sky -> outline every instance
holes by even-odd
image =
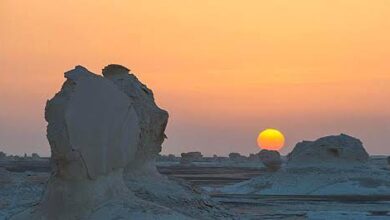
[[[170,114],[167,132],[168,139],[163,144],[163,154],[200,151],[205,155],[226,155],[233,151],[246,154],[259,152],[256,142],[259,132],[267,128],[278,128],[285,136],[287,142],[282,154],[289,153],[298,141],[311,140],[327,135],[344,133],[360,138],[370,154],[390,154],[390,1],[384,0],[297,0],[293,1],[231,0],[218,1],[158,0],[129,1],[109,0],[60,1],[44,0],[36,1],[0,0],[0,150],[11,154],[36,153],[47,156],[51,153],[46,138],[46,123],[43,116],[45,103],[57,92],[64,81],[63,73],[79,64],[98,74],[106,64],[117,63],[126,66],[155,93],[156,102]]]

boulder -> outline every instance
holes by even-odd
[[[340,134],[342,135],[324,137],[314,141],[303,141],[297,144],[291,153],[288,154],[288,165],[308,165],[313,166],[332,165],[336,165],[341,163],[347,165],[356,165],[361,164],[367,162],[369,158],[368,154],[364,148],[362,142],[358,139],[344,134]]]
[[[32,153],[31,158],[33,160],[39,160],[42,158],[36,153]]]
[[[262,149],[257,155],[260,161],[271,171],[275,171],[281,168],[282,162],[280,154],[278,151]]]

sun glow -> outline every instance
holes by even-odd
[[[266,129],[261,132],[260,133],[257,139],[258,146],[262,149],[273,150],[280,150],[284,145],[285,140],[284,136],[279,130],[273,129]]]

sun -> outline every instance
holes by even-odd
[[[283,134],[278,130],[269,128],[270,129],[266,129],[261,132],[260,133],[257,139],[258,146],[262,149],[273,150],[279,151],[284,145],[285,139]]]

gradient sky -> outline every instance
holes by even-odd
[[[43,155],[50,155],[50,149],[45,136],[46,123],[43,118],[45,102],[57,92],[64,80],[62,73],[80,64],[98,74],[106,64],[118,63],[128,67],[154,91],[157,103],[171,114],[167,131],[168,138],[163,147],[163,153],[180,153],[186,151],[201,151],[206,155],[218,154],[226,155],[230,152],[253,153],[258,151],[256,140],[259,132],[266,128],[277,128],[285,134],[287,147],[281,153],[288,153],[297,142],[304,139],[312,139],[331,134],[345,133],[361,138],[370,154],[390,154],[390,0],[326,0],[262,1],[258,0],[190,1],[186,0],[98,1],[60,1],[44,0],[38,1],[0,0],[0,151],[15,154],[37,152]]]

